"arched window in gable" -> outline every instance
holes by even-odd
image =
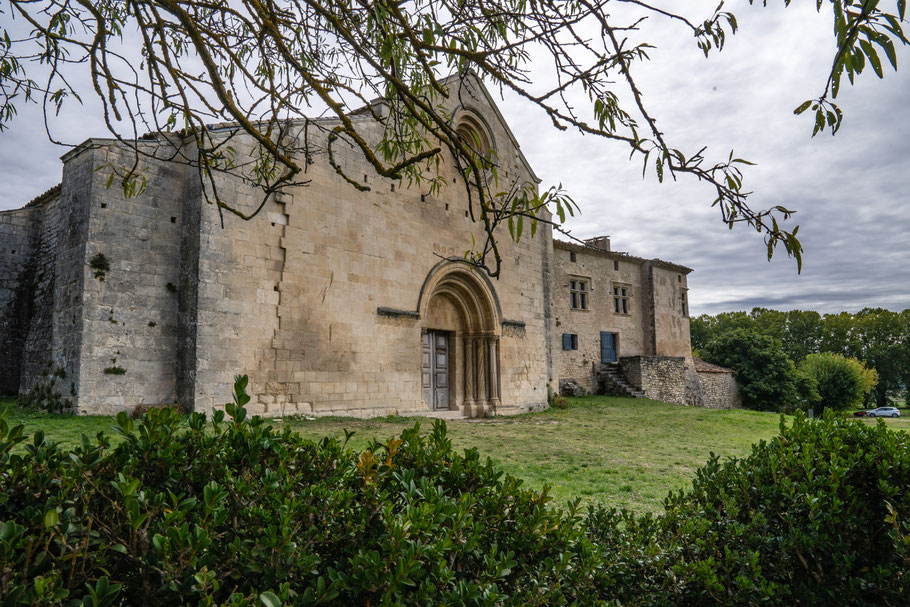
[[[491,138],[482,122],[477,118],[470,114],[465,114],[460,118],[456,127],[456,133],[461,142],[467,146],[471,151],[482,159],[485,166],[492,164],[496,154]]]

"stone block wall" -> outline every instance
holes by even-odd
[[[424,186],[381,178],[353,147],[338,139],[333,148],[334,158],[344,172],[370,187],[362,192],[341,180],[326,156],[326,131],[310,124],[308,138],[314,152],[304,178],[309,182],[267,202],[261,214],[248,223],[226,214],[224,228],[212,205],[200,205],[194,408],[207,411],[228,401],[233,374],[250,374],[251,412],[267,415],[291,414],[368,416],[425,413],[421,381],[421,333],[428,328],[420,310],[423,285],[434,268],[445,258],[461,258],[473,241],[483,242],[481,229],[469,219],[465,189],[452,168],[443,166],[446,185],[437,193]],[[498,298],[500,321],[519,320],[520,324],[497,327],[501,398],[498,414],[545,407],[548,382],[556,380],[548,350],[550,315],[546,291],[552,247],[549,227],[541,226],[536,236],[513,244],[506,234],[501,235],[502,277],[490,282]],[[497,121],[497,113],[482,93],[470,98],[476,113],[487,117],[491,136],[498,153],[500,180],[535,182],[504,124]],[[219,195],[241,209],[251,209],[260,202],[258,191],[237,181],[219,181]],[[373,141],[381,136],[378,125],[363,120],[364,134]],[[376,313],[380,307],[409,313],[392,317]],[[240,137],[233,142],[240,154],[249,153]]]
[[[688,312],[683,315],[682,297],[687,291],[687,276],[686,272],[666,267],[652,261],[648,263],[651,268],[653,295],[653,315],[654,349],[651,353],[662,356],[691,356],[691,345]]]
[[[619,358],[619,364],[625,377],[648,398],[674,404],[687,404],[686,391],[686,384],[687,366],[685,357],[657,356],[634,356]]]
[[[34,288],[33,279],[36,261],[35,250],[38,244],[42,213],[41,207],[29,207],[21,209],[0,212],[0,342],[5,349],[0,361],[0,395],[14,395],[18,393],[21,371],[23,349],[34,304],[32,297]]]
[[[740,408],[742,404],[742,395],[732,372],[699,371],[698,376],[701,386],[703,397],[703,407],[716,409],[725,409]]]
[[[76,406],[78,400],[83,320],[82,295],[85,242],[88,220],[88,202],[93,166],[90,158],[78,158],[64,166],[63,182],[59,188],[54,188],[25,208],[10,212],[12,216],[28,217],[31,244],[27,258],[10,259],[20,271],[20,294],[18,298],[20,330],[19,343],[10,342],[20,349],[19,393],[25,395],[47,388],[59,395],[59,405]],[[2,247],[9,246],[4,238]]]
[[[469,218],[468,196],[453,166],[444,165],[442,190],[380,178],[353,147],[339,140],[334,155],[343,171],[370,186],[362,193],[341,179],[327,161],[326,134],[332,123],[310,124],[314,152],[303,179],[309,183],[269,199],[260,215],[248,223],[226,213],[222,219],[195,171],[175,163],[144,159],[140,169],[148,187],[134,197],[125,198],[116,184],[106,187],[110,167],[131,165],[132,152],[110,140],[90,140],[64,157],[64,174],[60,197],[14,213],[0,227],[2,266],[28,268],[0,275],[0,306],[16,308],[10,318],[29,318],[0,328],[22,349],[21,372],[3,371],[10,378],[21,374],[25,391],[50,374],[83,413],[113,413],[140,405],[178,402],[197,411],[209,411],[229,400],[234,374],[250,374],[251,413],[373,416],[426,413],[421,384],[421,337],[427,330],[440,330],[428,310],[432,296],[459,298],[459,293],[423,293],[441,262],[452,264],[484,236],[479,226]],[[480,328],[464,317],[453,332],[454,380],[463,382],[468,349],[461,346],[474,338],[484,371],[499,379],[468,414],[513,413],[546,407],[547,389],[560,378],[551,346],[558,341],[554,253],[550,226],[541,223],[536,236],[516,243],[500,233],[501,277],[492,280],[475,270],[461,269],[488,297],[478,303],[493,323]],[[499,190],[537,183],[514,138],[484,90],[476,87],[452,98],[451,115],[471,112],[484,122],[497,153]],[[215,176],[219,197],[248,212],[260,203],[260,191],[238,179]],[[240,159],[254,150],[242,135],[231,141]],[[110,264],[102,279],[89,265],[100,255]],[[375,142],[381,136],[377,124],[364,123],[366,136]],[[464,399],[467,382],[452,393]],[[141,146],[169,145],[149,138]],[[634,281],[634,264],[622,269]],[[398,310],[404,314],[382,315],[380,309]],[[633,314],[620,322],[637,322]],[[621,340],[618,347],[636,347]]]
[[[148,180],[143,192],[125,198],[116,178],[111,187],[106,186],[110,167],[131,166],[134,153],[123,145],[100,141],[80,152],[100,168],[91,177],[89,203],[89,221],[82,266],[84,335],[82,344],[79,395],[80,408],[90,409],[94,413],[111,414],[143,404],[171,404],[176,402],[178,303],[181,265],[183,188],[187,167],[182,164],[143,158],[139,170]],[[101,279],[89,265],[101,255],[110,267]],[[145,153],[155,153],[154,142],[147,142]]]

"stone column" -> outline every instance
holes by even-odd
[[[490,404],[494,410],[500,405],[500,382],[498,360],[498,336],[493,336],[487,337],[487,343],[489,378],[489,392]]]
[[[475,398],[475,358],[474,337],[469,334],[465,334],[462,339],[464,354],[464,369],[463,373],[464,381],[464,407],[465,415],[471,416]]]
[[[477,371],[476,375],[477,379],[477,397],[478,405],[479,403],[485,410],[489,396],[488,368],[487,359],[486,336],[479,336],[475,338],[477,354]]]

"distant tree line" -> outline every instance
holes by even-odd
[[[741,374],[735,365],[747,341],[749,350],[761,350],[766,359],[755,365],[761,372],[773,367],[779,368],[776,383],[790,371],[780,369],[785,366],[784,357],[792,362],[793,369],[816,375],[835,364],[830,356],[820,361],[817,355],[834,354],[861,362],[864,367],[875,371],[877,378],[867,397],[868,402],[883,406],[895,398],[910,402],[907,387],[910,382],[910,309],[899,312],[878,308],[866,308],[856,313],[820,314],[814,311],[791,310],[786,312],[756,307],[750,312],[728,312],[715,315],[702,315],[691,320],[692,348],[705,360],[733,368]],[[812,385],[799,387],[800,378],[794,377],[791,397],[787,397],[789,403],[826,399],[825,394],[815,397],[811,394]],[[783,357],[774,358],[773,350],[780,350]],[[875,379],[867,375],[863,380],[866,384]],[[830,390],[828,398],[832,398],[837,390]],[[851,373],[861,373],[865,371],[854,369]]]

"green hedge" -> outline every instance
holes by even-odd
[[[183,418],[172,409],[152,410],[138,421],[119,415],[117,429],[126,439],[115,447],[101,434],[69,453],[48,442],[39,431],[29,441],[0,414],[0,560],[3,605],[304,605],[327,604],[565,605],[844,604],[907,604],[909,473],[907,436],[832,418],[810,421],[798,417],[779,439],[756,446],[748,458],[722,463],[714,459],[699,473],[692,490],[669,496],[663,517],[641,516],[606,509],[552,508],[546,493],[527,490],[473,450],[455,453],[440,421],[424,436],[417,425],[397,438],[356,453],[337,440],[309,441],[246,417],[245,377],[235,384],[235,403],[209,421],[197,413]]]
[[[910,605],[910,449],[906,433],[890,431],[883,422],[874,427],[828,414],[821,420],[808,420],[799,415],[788,429],[781,423],[781,437],[754,446],[748,458],[721,462],[715,456],[698,472],[692,490],[669,496],[660,537],[665,550],[672,553],[673,574],[686,582],[686,604],[759,604],[768,599],[779,605]]]

